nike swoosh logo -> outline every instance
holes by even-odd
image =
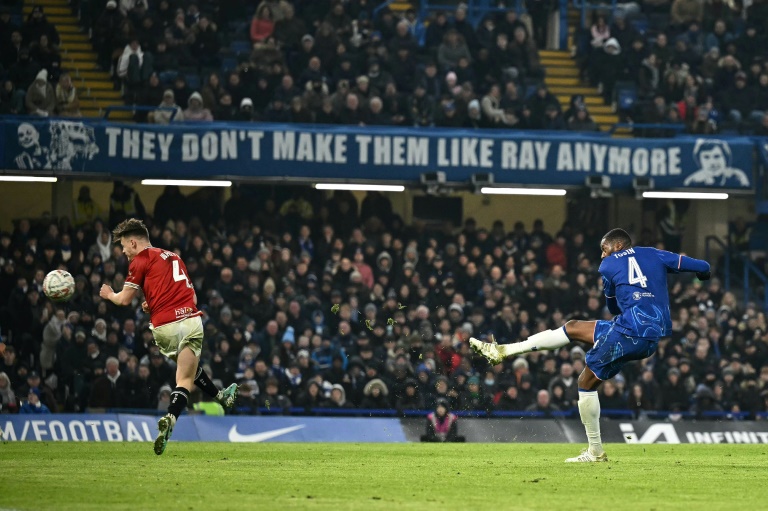
[[[252,434],[246,435],[240,434],[237,430],[237,425],[233,425],[228,434],[229,442],[262,442],[277,437],[305,428],[307,425],[300,425]]]

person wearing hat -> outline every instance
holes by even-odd
[[[161,102],[158,106],[159,109],[150,113],[149,117],[149,121],[156,124],[166,125],[172,122],[184,122],[184,114],[180,106],[177,105],[175,101],[175,92],[171,89],[166,89],[163,94],[163,98]]]
[[[53,115],[56,104],[56,99],[55,92],[52,85],[48,81],[48,70],[42,69],[37,74],[33,83],[28,87],[25,99],[27,110],[29,114],[43,117],[47,117]]]
[[[423,410],[425,406],[424,399],[419,390],[419,385],[417,381],[411,378],[407,378],[404,383],[404,391],[402,395],[396,399],[395,408],[401,413],[405,410]]]
[[[40,374],[37,371],[33,370],[27,373],[26,378],[26,384],[18,388],[17,393],[19,397],[28,395],[30,392],[35,391],[39,400],[46,406],[48,410],[54,411],[58,411],[58,405],[53,391],[46,383],[42,381]]]
[[[360,404],[360,408],[365,409],[389,409],[391,405],[389,398],[389,390],[385,382],[379,378],[375,378],[366,384],[363,391],[364,397]]]
[[[723,102],[726,106],[725,110],[728,112],[728,116],[731,121],[738,124],[750,117],[756,105],[754,95],[748,86],[746,72],[739,71],[735,74],[734,81],[724,92],[723,97]]]
[[[60,44],[60,36],[54,24],[48,21],[44,13],[44,9],[42,5],[35,5],[32,10],[23,26],[22,31],[23,39],[30,43],[40,41],[41,36],[46,36],[50,44],[58,47]]]
[[[31,388],[27,394],[27,400],[22,405],[19,410],[19,414],[50,414],[51,410],[41,401],[41,391],[37,388]]]
[[[477,411],[477,410],[489,412],[493,409],[493,404],[490,396],[484,392],[483,388],[480,384],[480,378],[477,376],[473,376],[467,379],[466,389],[461,392],[459,396],[459,409],[466,411]]]
[[[214,120],[213,116],[210,110],[204,107],[202,95],[198,92],[192,92],[188,101],[188,108],[184,110],[184,120],[187,122],[193,121],[194,122],[210,122]]]
[[[422,442],[465,442],[465,437],[458,435],[458,417],[454,414],[450,412],[450,406],[448,400],[439,397],[435,404],[435,410],[427,415],[426,424],[426,433],[420,437]]]

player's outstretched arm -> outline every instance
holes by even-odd
[[[129,305],[136,295],[137,289],[126,285],[119,293],[115,293],[111,286],[104,284],[100,290],[100,297],[109,300],[116,305],[123,306]]]
[[[673,273],[686,272],[694,272],[699,280],[708,280],[711,276],[711,271],[710,264],[706,261],[671,252],[659,251],[658,252],[669,272]]]

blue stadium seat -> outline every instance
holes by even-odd
[[[250,53],[251,49],[251,43],[247,41],[234,41],[230,44],[230,48],[233,53],[237,54],[244,53]]]
[[[199,75],[195,73],[185,74],[185,80],[188,88],[194,91],[200,89],[201,83],[201,79]]]
[[[237,67],[237,59],[234,57],[223,57],[221,60],[221,70],[227,72],[233,70]]]
[[[634,84],[631,86],[624,86],[620,88],[617,86],[616,92],[617,96],[617,107],[619,111],[628,111],[632,109],[638,100],[637,90]]]

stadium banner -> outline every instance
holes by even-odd
[[[392,418],[346,418],[233,416],[215,417],[200,415],[182,415],[174,428],[172,440],[183,441],[261,442],[407,442],[400,420]],[[157,417],[126,414],[47,414],[43,415],[0,415],[0,433],[2,441],[91,441],[104,442],[127,441],[153,441],[157,433]]]
[[[10,119],[1,121],[0,160],[6,170],[49,170],[58,175],[75,172],[127,177],[198,178],[231,177],[235,178],[324,180],[329,179],[417,182],[423,172],[444,171],[449,182],[467,182],[475,172],[493,172],[496,183],[584,186],[586,176],[610,176],[612,188],[631,189],[633,178],[653,178],[656,189],[687,188],[751,189],[753,185],[754,142],[746,137],[721,138],[614,139],[594,134],[481,130],[262,124],[208,123],[204,124],[136,125],[91,121]]]
[[[365,442],[388,443],[418,442],[426,430],[426,418],[353,418],[276,416],[272,417],[236,416],[216,417],[201,415],[183,415],[174,428],[173,439],[179,441],[262,442]],[[49,414],[43,415],[0,415],[0,434],[3,441],[88,441],[105,442],[128,441],[149,442],[155,439],[157,417],[127,414]],[[609,443],[645,444],[726,443],[768,444],[768,421],[707,421],[675,422],[604,420],[600,422],[603,441]],[[498,443],[585,443],[585,435],[581,421],[573,419],[539,419],[459,418],[457,431],[469,442]]]

